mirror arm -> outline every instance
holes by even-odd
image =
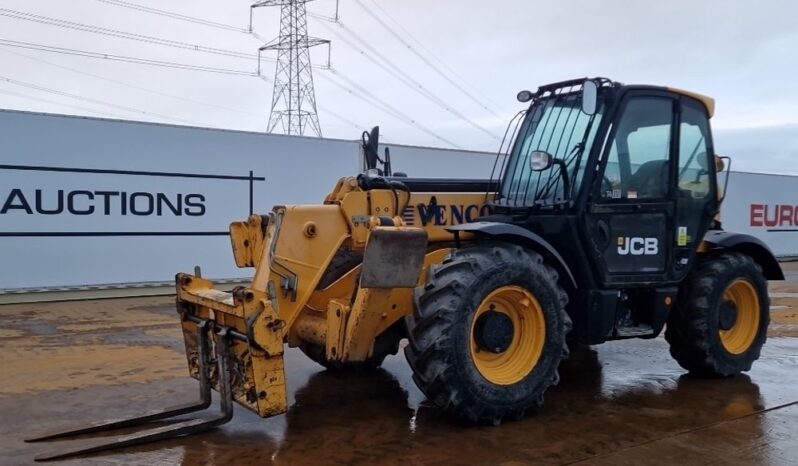
[[[722,160],[727,160],[728,162],[726,163],[724,168],[727,170],[726,176],[724,180],[724,186],[722,195],[718,201],[718,207],[720,208],[727,194],[728,184],[730,176],[730,172],[732,159],[727,156],[720,156],[719,158]],[[717,183],[717,175],[716,177],[716,185]]]
[[[392,170],[391,163],[390,152],[388,147],[385,147],[384,152],[384,156],[385,158],[383,164],[383,169],[385,176],[389,177],[392,176]]]
[[[561,159],[553,158],[552,165],[557,165],[560,169],[560,174],[562,178],[563,182],[564,192],[564,199],[568,199],[570,195],[570,180],[567,173],[567,168],[565,162]]]

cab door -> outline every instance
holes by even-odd
[[[623,97],[604,146],[588,209],[586,227],[589,249],[605,286],[640,283],[661,282],[667,280],[673,252],[673,219],[675,208],[673,193],[673,161],[676,157],[677,123],[678,98],[666,92],[648,91],[630,91]]]
[[[694,99],[682,96],[680,100],[680,105],[678,134],[679,138],[675,193],[676,206],[674,252],[674,258],[671,271],[673,279],[680,280],[685,277],[695,256],[698,247],[710,225],[717,209],[717,193],[715,159],[707,109],[702,103]]]

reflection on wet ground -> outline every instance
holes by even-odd
[[[798,405],[789,404],[797,401],[798,325],[781,315],[782,337],[770,337],[761,359],[747,375],[726,379],[700,379],[687,376],[670,357],[664,339],[616,342],[594,347],[574,347],[571,358],[561,367],[561,384],[548,392],[543,409],[521,421],[494,427],[469,427],[452,422],[427,403],[412,381],[410,371],[401,355],[387,359],[383,370],[368,374],[324,372],[295,349],[285,354],[292,409],[285,415],[265,420],[239,407],[232,423],[206,434],[72,460],[65,464],[425,464],[631,464],[653,463],[704,464],[798,464]],[[23,444],[22,437],[92,420],[135,414],[154,407],[183,402],[196,394],[196,383],[186,378],[179,331],[169,298],[135,299],[0,307],[2,385],[0,389],[0,455],[2,464],[29,464],[34,455],[56,445]],[[781,291],[785,293],[798,293],[798,285]],[[785,317],[796,310],[788,306]]]

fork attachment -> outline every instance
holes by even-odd
[[[216,373],[220,398],[221,413],[208,419],[196,418],[177,420],[171,424],[86,444],[81,447],[54,453],[48,453],[35,457],[35,461],[48,461],[147,443],[206,431],[228,422],[233,416],[233,396],[230,382],[231,376],[230,365],[229,340],[234,336],[228,328],[216,326],[210,320],[196,319],[197,329],[200,399],[192,403],[179,405],[156,411],[141,416],[110,421],[86,427],[48,434],[26,440],[26,442],[36,442],[60,439],[93,433],[105,432],[127,427],[144,425],[153,421],[168,419],[209,408],[211,401],[211,389],[213,384],[211,371],[210,346],[209,332],[213,329],[216,333],[215,351],[217,356]]]

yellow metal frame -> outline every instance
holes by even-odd
[[[284,345],[295,346],[310,344],[324,347],[329,361],[363,361],[371,355],[376,337],[405,316],[413,312],[413,288],[362,287],[360,281],[362,266],[357,266],[323,289],[318,289],[318,284],[338,251],[344,247],[355,253],[365,253],[372,230],[392,225],[397,235],[423,230],[427,237],[427,250],[416,284],[423,284],[430,265],[441,262],[448,254],[453,235],[444,229],[449,225],[476,220],[482,211],[487,197],[484,193],[412,193],[379,189],[364,191],[359,188],[356,178],[342,178],[322,205],[297,205],[276,207],[267,216],[253,215],[244,221],[232,223],[230,227],[231,246],[237,267],[255,267],[252,283],[228,293],[215,290],[211,281],[181,273],[176,279],[178,309],[183,317],[183,327],[190,373],[196,377],[197,344],[194,317],[213,321],[215,325],[227,327],[245,337],[231,342],[235,364],[246,377],[232,386],[236,401],[264,417],[287,411],[283,356]]]

